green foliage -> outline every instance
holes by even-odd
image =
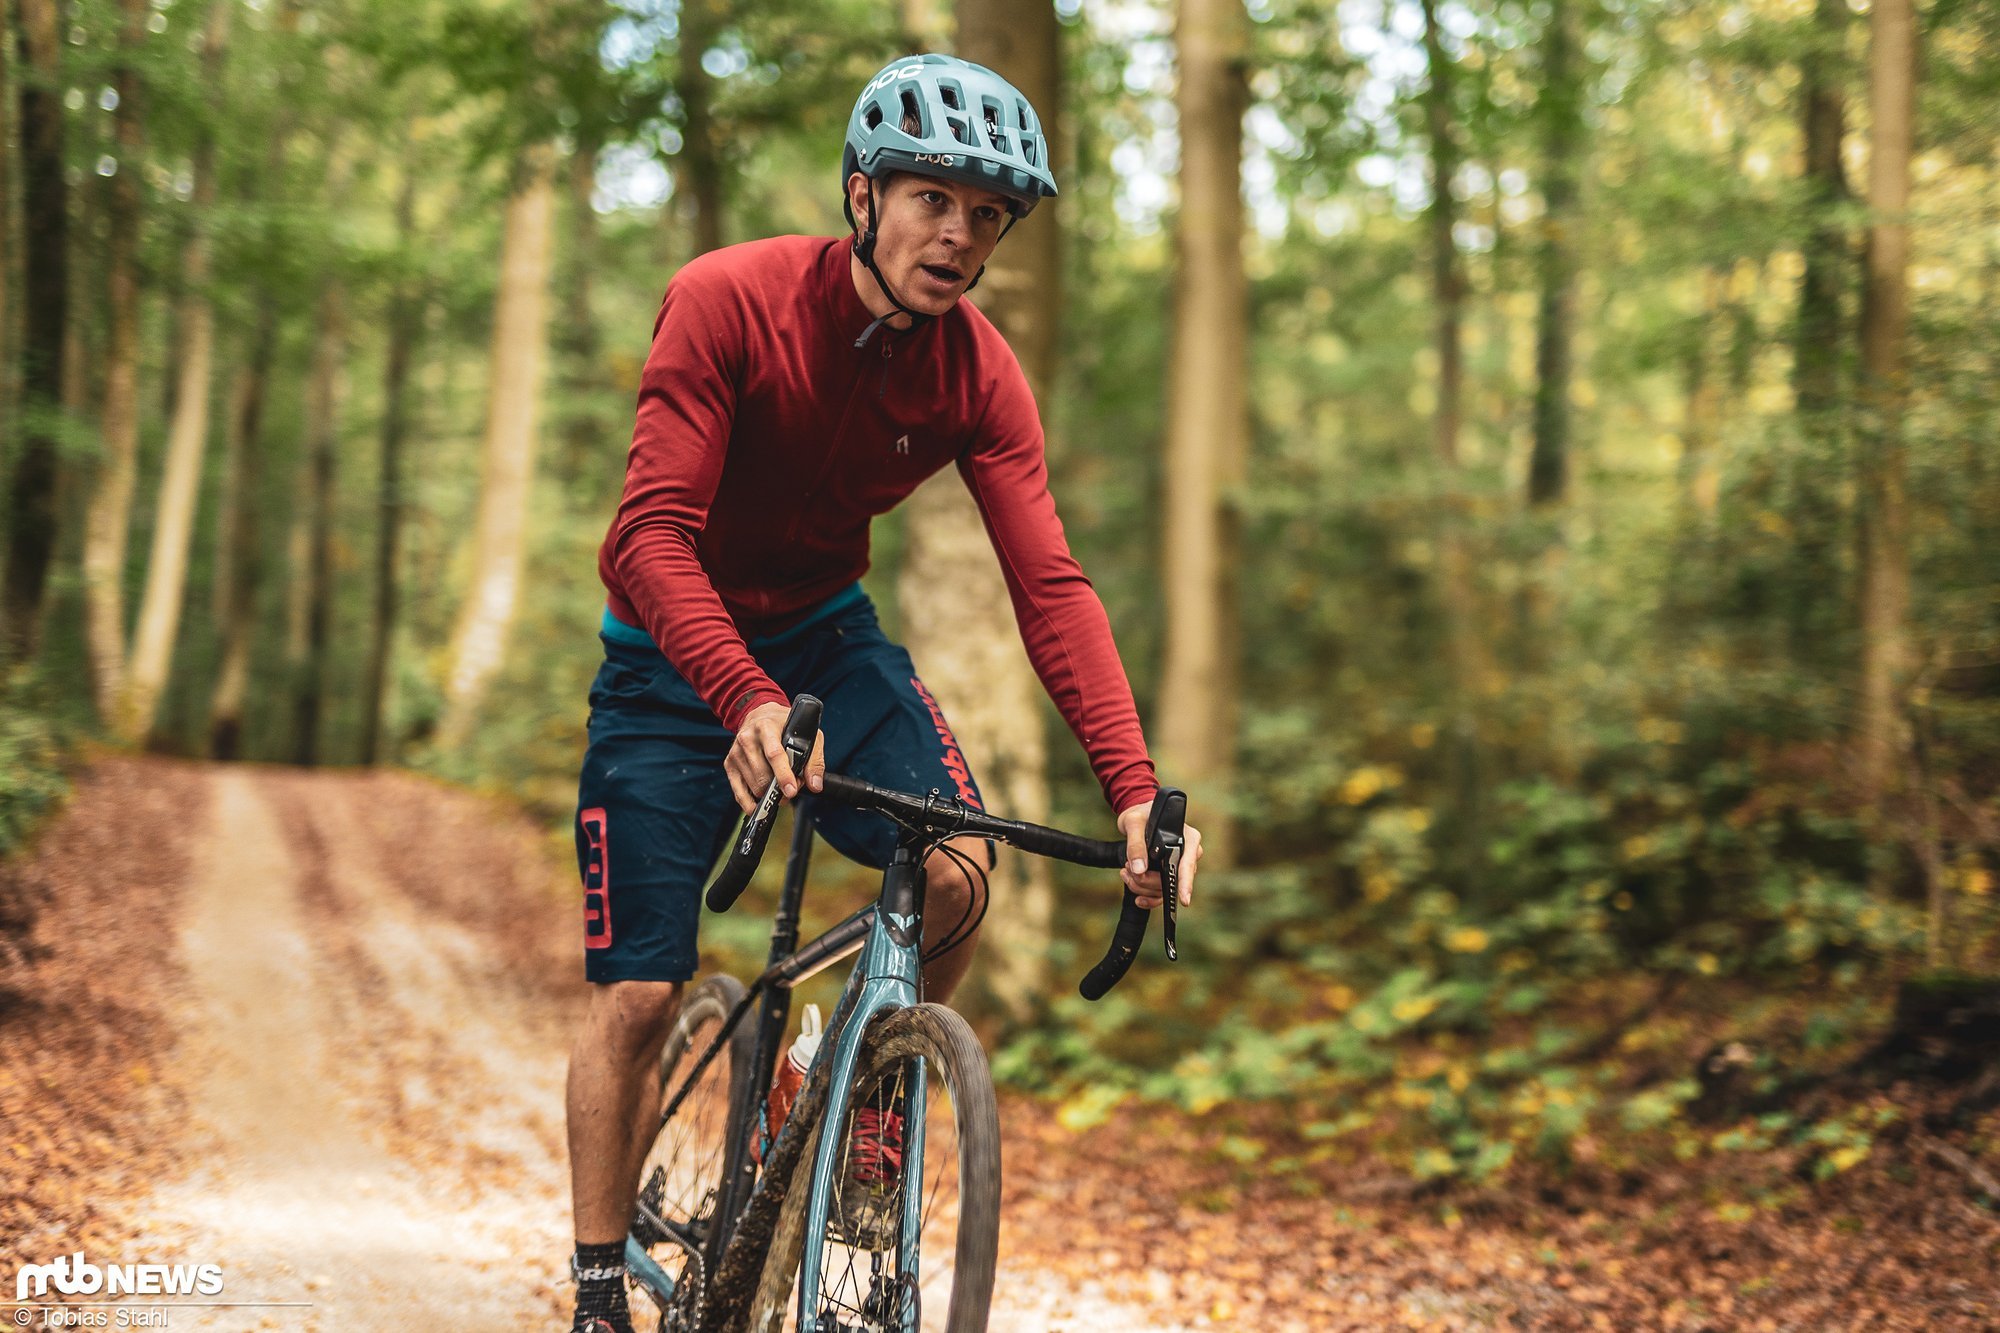
[[[0,858],[14,852],[34,829],[42,815],[69,790],[64,761],[76,735],[50,708],[49,691],[35,679],[32,669],[16,668],[0,673]]]
[[[1995,467],[2000,188],[1991,153],[2000,35],[1992,6],[1945,0],[1925,8],[1906,445],[1912,518],[1913,734],[1905,792],[1876,807],[1857,799],[1842,756],[1854,725],[1860,508],[1851,347],[1836,348],[1841,410],[1812,421],[1794,411],[1792,347],[1807,256],[1829,264],[1844,328],[1858,313],[1862,200],[1821,201],[1799,174],[1799,88],[1808,57],[1832,72],[1861,126],[1866,22],[1822,32],[1808,5],[1580,4],[1573,67],[1550,72],[1546,5],[1444,6],[1466,302],[1458,475],[1438,467],[1431,432],[1439,394],[1421,53],[1409,4],[1257,0],[1245,66],[1253,440],[1231,511],[1242,670],[1237,780],[1194,801],[1236,817],[1239,865],[1205,873],[1175,970],[1151,954],[1103,1005],[1061,996],[995,1056],[1005,1080],[1062,1096],[1066,1120],[1093,1124],[1134,1096],[1205,1114],[1236,1100],[1297,1101],[1309,1141],[1343,1148],[1376,1133],[1417,1176],[1480,1178],[1613,1131],[1705,1151],[1797,1150],[1836,1173],[1869,1151],[1869,1122],[1688,1129],[1695,1032],[1653,1012],[1658,996],[1787,995],[1801,1059],[1831,1062],[1868,1035],[1878,990],[1925,947],[1925,873],[1941,883],[1958,963],[1999,967],[2000,735],[2000,468]],[[184,164],[208,131],[224,165],[212,234],[221,367],[240,369],[263,310],[280,325],[259,450],[263,565],[247,752],[285,757],[293,740],[293,550],[319,293],[337,279],[350,308],[336,493],[337,582],[323,754],[353,756],[377,503],[385,312],[407,290],[423,310],[402,496],[399,618],[389,711],[392,756],[523,798],[559,825],[572,802],[601,599],[594,554],[617,496],[638,370],[662,289],[689,250],[687,108],[698,95],[716,124],[727,239],[841,229],[832,170],[851,92],[901,38],[888,5],[723,0],[689,52],[674,5],[371,0],[242,6],[221,80],[210,84],[191,46],[200,6],[162,7],[139,54],[146,139],[135,160],[111,162],[117,6],[80,0],[63,46],[82,344],[96,363],[106,169],[142,180],[146,321],[139,479],[128,587],[142,575],[178,340],[171,313],[192,218]],[[1061,371],[1048,407],[1053,492],[1151,722],[1161,647],[1163,369],[1173,328],[1176,120],[1170,6],[1063,4]],[[467,588],[502,208],[518,149],[545,141],[563,156],[554,331],[523,603],[472,744],[435,751],[449,637]],[[1580,118],[1570,493],[1533,511],[1521,495],[1535,400],[1550,119]],[[221,476],[211,465],[193,555],[182,646],[158,744],[199,750],[218,656],[210,603]],[[59,790],[63,730],[13,684],[0,708],[0,852]],[[1452,666],[1439,515],[1460,525],[1483,675],[1467,682]],[[1070,974],[1106,922],[1115,889],[1071,875],[1051,955]],[[44,677],[82,693],[74,550],[52,588]],[[1052,730],[1055,820],[1101,831],[1105,813],[1080,748]],[[71,533],[79,530],[96,429],[65,418]],[[712,948],[755,961],[762,928],[743,915],[710,925]],[[895,576],[895,520],[876,530],[877,580]],[[413,235],[393,222],[403,180],[419,185]]]

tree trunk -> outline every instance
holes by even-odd
[[[448,751],[461,747],[469,736],[483,692],[502,663],[506,639],[517,604],[545,360],[554,186],[552,149],[540,144],[524,153],[518,184],[507,205],[494,327],[484,455],[472,581],[454,636],[440,741]]]
[[[328,280],[321,293],[316,320],[317,330],[307,402],[308,451],[306,577],[303,600],[304,634],[294,676],[292,749],[294,762],[309,767],[321,761],[320,733],[325,701],[334,574],[332,562],[337,452],[346,393],[345,362],[347,340],[345,291],[337,280]]]
[[[213,303],[209,292],[211,223],[216,193],[216,145],[212,130],[201,132],[192,155],[194,217],[182,264],[184,284],[178,383],[143,597],[140,607],[126,693],[119,710],[118,729],[127,740],[137,740],[151,733],[171,666],[185,595],[186,570],[207,433],[214,325]],[[203,78],[211,88],[219,84],[232,5],[212,5],[202,56]]]
[[[678,90],[683,110],[683,148],[678,156],[680,187],[694,216],[689,221],[695,256],[722,246],[723,194],[721,156],[712,114],[714,81],[702,67],[702,56],[713,45],[722,23],[721,0],[688,0],[680,7]]]
[[[1847,614],[1845,589],[1824,586],[1823,571],[1838,567],[1849,506],[1842,493],[1854,474],[1848,450],[1852,427],[1848,411],[1850,347],[1845,313],[1853,266],[1850,241],[1841,213],[1851,198],[1842,163],[1847,67],[1845,39],[1849,13],[1845,0],[1818,0],[1809,42],[1800,60],[1804,182],[1810,224],[1802,245],[1804,266],[1798,293],[1793,376],[1798,446],[1780,457],[1788,472],[1789,512],[1794,548],[1791,564],[1801,574],[1796,594],[1785,597],[1785,620],[1794,649],[1804,659],[1821,652],[1831,618]]]
[[[1452,105],[1451,62],[1444,50],[1434,0],[1422,0],[1428,80],[1423,100],[1431,154],[1432,202],[1428,209],[1439,372],[1432,445],[1440,483],[1438,526],[1439,586],[1450,674],[1451,807],[1455,829],[1450,844],[1460,852],[1459,874],[1466,876],[1479,852],[1481,827],[1482,784],[1478,700],[1486,671],[1477,636],[1471,562],[1464,530],[1464,510],[1459,455],[1463,374],[1462,331],[1466,284],[1455,240],[1456,205],[1452,190],[1458,163]]]
[[[56,487],[57,427],[61,402],[68,292],[68,205],[64,169],[64,131],[57,0],[19,0],[18,36],[23,66],[18,84],[24,298],[20,440],[14,455],[7,490],[7,543],[4,583],[0,583],[0,660],[32,658],[38,642],[40,613],[57,532]]]
[[[1544,140],[1542,237],[1538,259],[1540,303],[1536,356],[1537,380],[1533,409],[1533,439],[1529,476],[1529,500],[1535,506],[1557,504],[1566,496],[1570,468],[1572,335],[1577,214],[1576,197],[1584,135],[1581,82],[1574,68],[1574,37],[1568,0],[1551,0],[1543,44],[1543,86],[1539,110]]]
[[[1908,214],[1916,64],[1916,34],[1911,0],[1876,0],[1871,12],[1870,101],[1873,125],[1869,201],[1873,217],[1869,232],[1860,333],[1864,406],[1860,497],[1861,545],[1862,714],[1857,757],[1860,782],[1871,798],[1885,790],[1904,740],[1902,697],[1911,657],[1907,619],[1910,577],[1902,413],[1906,399],[1905,340],[1909,311],[1906,271],[1909,247]]]
[[[363,678],[362,764],[374,765],[382,749],[384,704],[397,608],[396,574],[402,512],[402,450],[406,427],[409,371],[423,309],[408,275],[399,280],[391,302],[384,379],[374,602],[368,658]],[[414,244],[415,173],[406,170],[397,203],[398,244],[407,254]]]
[[[0,477],[9,475],[17,406],[15,321],[18,313],[17,277],[22,238],[16,224],[16,205],[19,188],[19,171],[14,132],[16,88],[15,59],[15,0],[0,0]],[[4,657],[4,644],[0,644],[0,657]]]
[[[228,573],[221,579],[229,594],[218,616],[222,662],[209,709],[209,753],[217,760],[234,760],[243,754],[243,720],[251,641],[256,621],[257,598],[263,569],[261,499],[264,457],[263,414],[266,391],[275,354],[278,314],[274,292],[260,292],[257,319],[246,362],[239,372],[231,393],[229,435],[233,443],[233,462],[226,494],[234,515],[228,520],[229,544],[222,557]]]
[[[1721,383],[1714,347],[1717,340],[1715,329],[1725,306],[1727,275],[1712,265],[1702,270],[1702,308],[1687,346],[1685,427],[1682,436],[1681,471],[1685,504],[1703,527],[1713,523],[1719,502],[1719,470],[1717,440],[1720,415]]]
[[[108,327],[101,429],[102,451],[87,516],[83,565],[87,647],[94,695],[100,720],[114,725],[124,686],[125,631],[123,585],[134,483],[138,427],[139,292],[137,271],[141,204],[139,184],[142,135],[139,114],[139,76],[134,62],[151,10],[146,0],[124,0],[120,44],[126,57],[113,77],[119,96],[114,132],[118,155],[117,173],[111,178],[106,302]]]
[[[1842,162],[1845,100],[1841,76],[1843,39],[1848,12],[1845,0],[1817,0],[1815,43],[1801,60],[1803,137],[1807,194],[1814,221],[1806,242],[1795,341],[1794,387],[1797,406],[1809,431],[1825,428],[1823,414],[1839,406],[1842,306],[1848,259],[1845,236],[1835,213],[1849,198]]]
[[[1248,21],[1236,0],[1180,0],[1177,39],[1180,68],[1178,102],[1182,141],[1180,218],[1175,240],[1176,276],[1166,444],[1164,583],[1167,622],[1157,730],[1159,756],[1173,776],[1195,788],[1207,814],[1202,821],[1207,861],[1226,866],[1234,849],[1224,812],[1234,766],[1238,703],[1235,488],[1243,476],[1250,439],[1248,392],[1248,287],[1242,252],[1241,147]]]
[[[1047,822],[1046,740],[1037,698],[1040,689],[1015,629],[1006,585],[972,500],[957,477],[941,475],[921,489],[908,503],[903,575],[898,588],[904,636],[929,688],[942,705],[993,809],[1031,822]],[[1040,404],[1052,402],[1056,365],[1056,325],[1061,307],[1055,211],[1044,207],[1014,228],[987,265],[976,303],[1012,345]],[[999,1011],[1023,1021],[1050,989],[1048,961],[1054,894],[1046,860],[1003,852],[991,885],[994,903],[1005,906],[987,915],[978,981]],[[1052,114],[1060,99],[1058,28],[1053,6],[1040,0],[960,0],[956,12],[959,56],[1003,71],[1038,110]],[[1052,121],[1043,128],[1052,143],[1057,139]]]
[[[260,593],[266,568],[262,508],[267,446],[263,426],[264,408],[277,348],[280,303],[276,291],[264,284],[257,294],[255,321],[247,343],[247,355],[232,383],[226,444],[229,451],[224,486],[224,507],[219,536],[226,544],[218,548],[216,622],[221,663],[209,703],[209,754],[219,760],[232,760],[244,755],[245,707]],[[270,130],[263,169],[243,191],[246,203],[283,187],[288,142],[297,112],[288,110]],[[277,27],[287,38],[297,30],[299,6],[288,0],[278,8]],[[273,240],[268,234],[261,239],[267,247]]]
[[[601,420],[597,405],[602,397],[601,340],[592,304],[593,273],[600,261],[596,215],[592,203],[598,147],[595,143],[578,143],[568,162],[570,237],[565,247],[564,315],[559,337],[570,389],[570,407],[565,429],[560,472],[566,482],[598,476],[613,432],[611,423]]]

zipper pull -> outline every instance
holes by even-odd
[[[888,364],[893,354],[893,342],[890,337],[884,336],[881,341],[882,355],[882,364],[878,384],[877,396],[879,400],[885,395],[888,370]]]

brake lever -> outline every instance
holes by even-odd
[[[1159,790],[1150,813],[1145,837],[1149,869],[1158,871],[1161,876],[1163,895],[1163,927],[1165,954],[1169,961],[1177,961],[1176,925],[1181,861],[1185,848],[1186,793],[1180,789],[1164,787]]]
[[[754,810],[745,818],[725,864],[705,896],[711,911],[725,912],[743,891],[756,869],[773,826],[776,809],[783,796],[775,775]],[[804,788],[803,769],[818,733],[822,710],[821,702],[811,695],[797,696],[786,720],[781,742],[795,774],[799,776],[802,795]]]

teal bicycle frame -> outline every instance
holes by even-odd
[[[818,1135],[805,1202],[804,1246],[797,1286],[799,1333],[817,1333],[818,1315],[808,1309],[818,1290],[830,1205],[845,1139],[841,1132],[867,1032],[886,1013],[920,1004],[924,857],[928,849],[960,835],[1005,842],[1026,852],[1107,870],[1123,866],[1128,849],[1122,840],[1097,841],[1045,827],[996,817],[933,791],[926,797],[893,791],[827,772],[819,795],[800,797],[767,967],[736,1004],[660,1116],[664,1127],[718,1053],[738,1040],[737,1028],[753,1002],[760,1002],[752,1055],[734,1062],[722,1181],[707,1235],[650,1210],[643,1188],[627,1246],[628,1272],[668,1310],[676,1283],[646,1252],[649,1241],[674,1240],[706,1276],[697,1321],[747,1307],[775,1221],[770,1180],[781,1169],[789,1180],[799,1165],[801,1124],[815,1117],[798,1109],[776,1137],[763,1122],[766,1095],[787,1027],[791,992],[799,983],[858,951],[860,955],[805,1082],[798,1107],[805,1108],[825,1079],[816,1122],[833,1128]],[[820,799],[881,811],[902,829],[877,900],[801,948],[794,947],[813,834],[813,807]],[[1185,793],[1163,786],[1155,797],[1145,836],[1148,864],[1162,876],[1166,955],[1175,958],[1174,921],[1186,804]],[[750,882],[772,828],[779,795],[775,780],[744,823],[730,855],[705,897],[711,910],[725,912]],[[1128,886],[1111,947],[1078,987],[1086,999],[1097,1000],[1122,978],[1143,942],[1148,916]],[[923,1180],[925,1071],[916,1057],[905,1092],[903,1179]],[[913,1290],[919,1264],[922,1189],[904,1189],[897,1291]],[[802,769],[818,729],[820,701],[800,695],[786,721],[783,744],[795,771]],[[764,1179],[750,1151],[754,1128],[766,1147]],[[899,1322],[911,1333],[920,1314],[914,1301],[902,1307]]]
[[[792,989],[859,950],[860,956],[806,1079],[808,1086],[831,1064],[821,1124],[839,1125],[854,1084],[866,1031],[878,1016],[920,1003],[923,870],[918,858],[923,839],[906,833],[884,873],[880,897],[803,947],[793,950],[812,839],[811,801],[798,802],[780,909],[774,922],[770,962],[689,1073],[683,1088],[694,1086],[707,1063],[726,1045],[751,1004],[761,999],[755,1057],[733,1091],[732,1126],[754,1126],[768,1148],[773,1137],[760,1117],[788,1019]],[[834,1175],[840,1166],[842,1135],[830,1132],[819,1134],[806,1202],[805,1244],[797,1290],[799,1333],[813,1331],[818,1316],[807,1308],[818,1288]],[[656,1232],[698,1252],[705,1267],[717,1268],[735,1237],[733,1228],[758,1185],[758,1168],[748,1151],[752,1135],[737,1131],[726,1145],[717,1234],[698,1246],[664,1218],[646,1218]],[[627,1270],[664,1310],[674,1296],[675,1281],[649,1254],[638,1236],[627,1236]],[[913,1282],[919,1272],[922,1190],[904,1190],[899,1283]],[[905,1115],[903,1171],[906,1180],[923,1180],[924,1128],[921,1112]],[[910,1106],[922,1108],[927,1087],[922,1059],[917,1059],[906,1087]],[[904,1327],[915,1333],[918,1310],[908,1310]],[[663,1121],[678,1109],[679,1097],[663,1111]]]

